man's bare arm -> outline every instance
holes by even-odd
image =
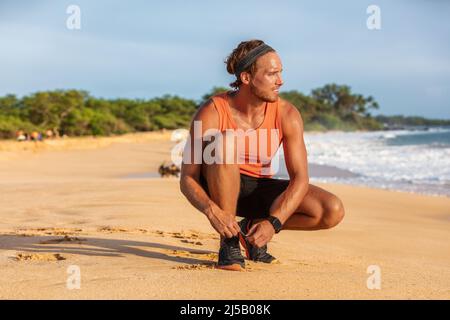
[[[212,205],[212,201],[208,196],[200,184],[201,164],[195,163],[194,159],[195,145],[202,146],[201,150],[197,150],[197,152],[203,152],[203,135],[206,130],[213,128],[218,128],[219,124],[217,111],[215,110],[211,100],[200,107],[193,118],[190,129],[190,135],[185,147],[181,169],[180,186],[181,191],[193,206],[207,216],[208,215]],[[200,138],[194,135],[194,121],[201,121],[202,125],[202,130]],[[189,163],[185,163],[185,159],[190,159]],[[190,144],[190,148],[188,148],[188,144]]]
[[[283,147],[286,164],[290,179],[290,183],[284,192],[280,194],[278,198],[274,201],[270,210],[270,214],[276,217],[284,224],[300,205],[308,191],[309,185],[309,180],[307,158],[307,153],[303,135],[304,131],[302,118],[300,112],[291,104],[285,101],[284,109],[282,115]]]

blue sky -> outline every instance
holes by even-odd
[[[374,113],[416,115],[434,118],[450,118],[450,3],[443,1],[360,1],[233,1],[89,1],[85,0],[61,1],[19,1],[0,0],[0,95],[11,93],[20,96],[41,90],[74,88],[87,90],[96,97],[150,98],[168,93],[198,99],[216,85],[226,86],[234,78],[227,74],[223,60],[240,41],[258,38],[273,46],[280,54],[284,67],[284,90],[296,89],[307,94],[312,89],[331,82],[350,85],[355,92],[374,96],[380,105],[380,110]],[[81,10],[81,30],[66,29],[67,6],[77,4]],[[381,10],[381,30],[367,30],[367,7],[372,4],[378,5]]]

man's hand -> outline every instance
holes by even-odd
[[[230,238],[239,234],[240,228],[236,221],[235,217],[228,213],[222,210],[220,207],[213,203],[207,214],[207,218],[208,218],[213,228],[223,237]]]
[[[269,242],[272,238],[275,233],[275,231],[272,225],[269,221],[265,220],[256,223],[252,226],[247,234],[247,240],[253,245],[259,248],[263,246]]]

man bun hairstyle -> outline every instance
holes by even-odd
[[[236,80],[229,85],[234,89],[238,89],[242,82],[240,79],[240,72],[248,72],[253,75],[256,70],[256,61],[259,56],[268,52],[274,52],[275,50],[267,45],[261,40],[253,39],[255,40],[244,41],[239,44],[231,53],[226,59],[225,62],[228,73],[236,76]]]

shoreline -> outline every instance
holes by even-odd
[[[360,175],[355,174],[350,171],[342,169],[332,166],[309,163],[310,183],[317,184],[315,183],[326,184],[332,184],[365,188],[376,190],[381,190],[404,193],[416,195],[420,195],[437,197],[450,198],[450,196],[444,194],[434,193],[430,191],[426,192],[412,191],[403,189],[399,189],[387,187],[381,187],[374,185],[367,184],[357,181],[353,181],[350,179],[360,177]],[[144,172],[142,173],[136,172],[116,177],[120,179],[131,180],[162,179],[167,179],[160,176],[158,172],[154,171],[155,172]],[[288,179],[288,177],[277,177],[275,174],[274,179]],[[328,180],[322,180],[328,178]],[[343,179],[349,179],[347,180],[341,180]]]
[[[338,168],[333,166],[316,164],[312,163],[308,163],[309,168],[310,178],[331,177],[342,178],[346,178],[357,177],[360,176],[355,174],[350,171]],[[160,175],[156,172],[148,172],[144,173],[131,173],[124,177],[126,179],[131,179],[154,178]],[[276,174],[274,177],[278,178]]]
[[[106,137],[72,137],[56,139],[51,139],[38,142],[29,141],[21,142],[10,140],[0,141],[0,162],[5,161],[13,161],[25,158],[33,158],[39,155],[56,152],[55,153],[94,150],[106,148],[116,143],[149,143],[157,141],[164,142],[171,148],[177,143],[170,141],[174,129],[157,131],[137,133],[130,133],[122,135]],[[398,186],[380,186],[379,184],[394,183],[388,181],[375,183],[374,181],[359,181],[358,178],[362,176],[345,169],[338,168],[334,166],[312,163],[308,163],[310,179],[315,183],[329,183],[371,188],[391,191],[450,198],[450,195],[444,194],[438,190],[433,192],[434,185],[429,185],[429,190],[425,188],[422,190],[409,190],[407,182],[402,188]],[[127,179],[135,179],[158,178],[157,170],[159,165],[154,164],[153,169],[140,172],[136,170],[121,174],[120,177]],[[313,131],[305,133],[314,135],[324,133],[319,131]],[[276,178],[288,179],[286,173],[283,174]],[[345,131],[331,130],[326,133],[341,132]],[[169,157],[164,160],[171,159]]]

